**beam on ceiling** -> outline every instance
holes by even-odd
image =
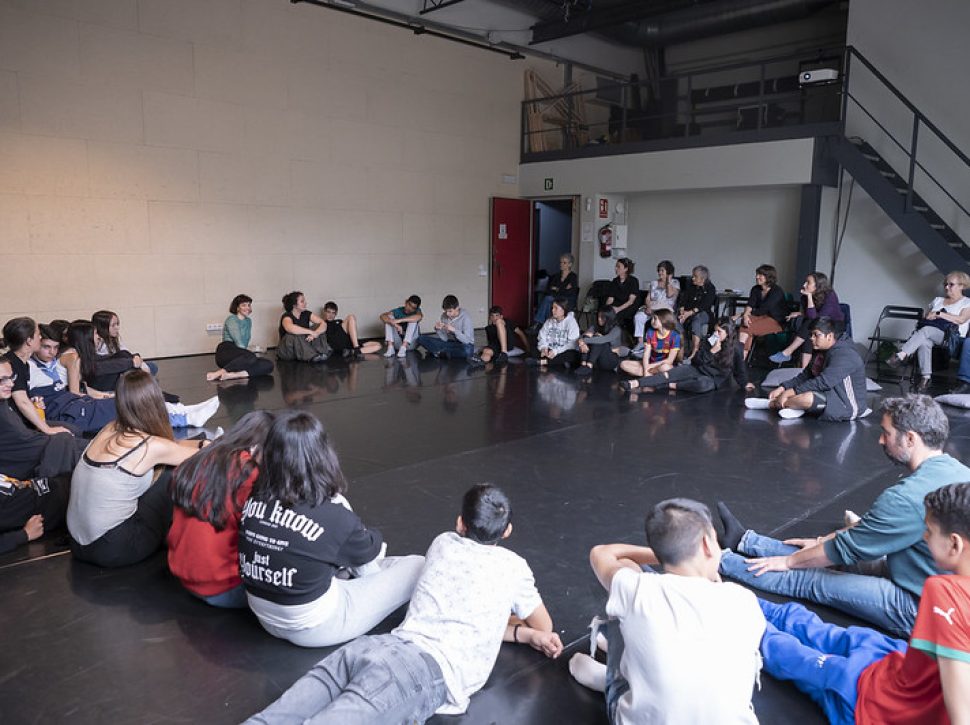
[[[449,6],[455,5],[464,1],[465,0],[424,0],[422,9],[419,14],[424,15],[431,12],[442,9]]]
[[[568,19],[536,23],[531,29],[532,35],[530,45],[573,36],[600,29],[657,16],[695,3],[688,0],[663,0],[659,2],[645,2],[639,0],[630,1],[583,13],[572,13]]]

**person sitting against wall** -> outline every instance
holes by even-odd
[[[742,390],[752,391],[756,387],[747,379],[747,367],[744,360],[743,346],[739,343],[737,326],[730,317],[723,317],[716,324],[713,333],[701,341],[698,350],[688,363],[663,372],[642,378],[622,381],[619,386],[628,392],[646,388],[655,391],[669,389],[695,394],[707,393],[724,387],[731,376]]]
[[[365,634],[411,597],[424,563],[424,556],[385,557],[386,545],[379,531],[367,528],[343,498],[348,486],[329,437],[319,419],[303,411],[289,410],[278,414],[268,433],[258,477],[242,513],[239,542],[240,571],[250,606],[266,632],[306,648],[336,645]],[[335,576],[340,571],[358,575],[350,579]]]
[[[222,340],[215,350],[215,361],[219,369],[206,374],[206,379],[211,382],[261,376],[271,374],[274,368],[272,361],[258,356],[248,349],[251,341],[252,325],[252,298],[244,294],[234,296],[229,307],[230,315],[224,320]]]
[[[107,568],[129,565],[146,559],[160,547],[171,525],[173,504],[168,490],[172,467],[176,467],[209,443],[205,440],[175,440],[159,385],[149,373],[135,368],[119,378],[116,393],[117,419],[105,426],[89,445],[73,474],[67,516],[67,525],[72,538],[71,549],[76,559]]]
[[[494,305],[489,310],[488,324],[485,329],[486,339],[486,345],[474,356],[470,358],[470,364],[475,365],[484,365],[494,361],[498,364],[507,362],[508,358],[519,356],[528,353],[530,347],[528,338],[524,330],[516,323],[504,317],[502,306]]]
[[[772,265],[764,264],[755,269],[755,284],[751,289],[748,302],[742,313],[735,319],[741,321],[741,329],[739,338],[743,344],[747,355],[755,337],[779,333],[783,331],[783,325],[788,314],[788,307],[784,291],[777,283],[777,270]]]
[[[636,346],[633,354],[642,353],[644,332],[649,322],[652,312],[662,309],[667,309],[676,312],[680,289],[680,281],[674,276],[675,268],[669,260],[662,260],[657,267],[657,279],[649,281],[645,302],[634,315],[634,335]]]
[[[574,263],[574,258],[572,254],[567,253],[560,256],[558,273],[549,277],[546,292],[535,315],[535,324],[540,325],[549,318],[553,301],[557,297],[565,297],[570,303],[571,307],[575,308],[578,297],[579,290],[577,274],[573,271]]]
[[[386,346],[385,357],[394,357],[405,358],[408,352],[413,346],[420,332],[420,323],[423,318],[423,314],[421,310],[421,299],[417,294],[412,294],[405,300],[403,305],[382,313],[379,318],[384,325]]]
[[[538,334],[536,350],[537,357],[526,358],[529,365],[573,367],[579,362],[578,342],[580,335],[580,329],[565,297],[559,297],[554,300],[551,311],[551,315],[544,323]]]
[[[101,341],[97,349],[97,354],[106,357],[112,357],[121,352],[130,352],[122,342],[120,336],[120,319],[116,313],[108,310],[101,310],[93,313],[91,321],[95,328]],[[157,375],[158,369],[157,364],[143,359],[139,367],[153,375]]]
[[[618,259],[615,266],[616,277],[612,281],[605,304],[613,307],[617,317],[617,325],[623,326],[634,318],[637,308],[637,303],[639,295],[639,281],[633,274],[635,265],[633,261],[624,257]]]
[[[575,374],[585,377],[591,375],[594,369],[616,371],[619,366],[622,340],[622,330],[616,325],[616,315],[612,307],[605,306],[598,309],[596,324],[590,327],[578,341],[577,345],[580,355],[581,363]]]
[[[354,314],[349,314],[343,319],[338,318],[338,307],[335,301],[327,301],[323,309],[323,318],[327,325],[326,334],[328,343],[335,353],[340,353],[342,357],[360,360],[364,354],[378,353],[381,348],[380,343],[374,340],[359,342],[357,320]]]
[[[702,265],[696,265],[692,271],[691,281],[682,292],[678,301],[679,307],[678,320],[686,332],[689,331],[691,344],[691,358],[700,348],[701,340],[707,336],[710,324],[714,317],[714,310],[717,300],[716,288],[710,280],[710,276],[708,268]]]
[[[326,337],[327,323],[319,316],[309,310],[304,294],[298,290],[285,294],[282,300],[284,312],[280,319],[279,330],[279,343],[276,355],[278,360],[309,362],[317,363],[326,361],[330,357],[331,349]]]
[[[812,358],[811,326],[819,317],[827,317],[844,329],[844,316],[837,295],[829,283],[827,275],[818,271],[808,274],[800,291],[801,297],[800,310],[789,314],[786,319],[790,321],[797,320],[797,331],[790,344],[784,349],[770,356],[772,362],[780,364],[790,361],[795,351],[801,349],[801,360],[800,367],[805,368]]]
[[[917,325],[916,329],[900,350],[887,361],[888,366],[896,368],[900,366],[912,355],[916,355],[921,378],[917,388],[920,393],[926,391],[930,383],[932,372],[932,350],[934,346],[943,344],[948,330],[962,337],[966,337],[970,323],[970,299],[963,294],[970,283],[970,275],[964,272],[954,271],[947,275],[944,281],[944,296],[934,298],[929,305],[926,313]]]
[[[242,510],[256,480],[267,434],[275,416],[271,411],[258,410],[247,413],[224,435],[176,468],[172,478],[173,518],[167,539],[169,569],[186,590],[210,605],[223,608],[247,608],[247,598],[239,572],[238,537]]]
[[[637,378],[659,374],[673,369],[681,352],[682,344],[680,333],[676,330],[677,320],[672,311],[664,309],[652,314],[650,328],[646,333],[644,341],[644,352],[642,360],[625,360],[620,363],[620,369],[627,374]]]

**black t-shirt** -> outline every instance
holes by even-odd
[[[769,316],[783,325],[788,312],[784,290],[777,285],[772,285],[766,295],[760,285],[756,285],[751,288],[749,302],[753,316]]]
[[[283,325],[283,320],[289,318],[294,324],[307,329],[313,329],[310,310],[304,310],[299,317],[294,316],[291,312],[285,313],[280,317],[279,332],[280,339],[287,333]]]
[[[635,276],[630,275],[621,283],[619,277],[613,279],[607,296],[613,299],[612,306],[619,306],[627,303],[631,295],[637,296],[640,290],[639,281]]]
[[[13,392],[21,391],[28,392],[29,386],[30,371],[29,364],[23,361],[12,351],[9,351],[1,358],[10,364],[12,369],[12,374],[16,376],[16,380],[13,386]]]
[[[497,352],[501,352],[501,347],[495,325],[490,324],[485,327],[487,346]],[[516,347],[515,330],[521,327],[507,318],[504,318],[506,328],[507,346],[507,350]]]
[[[562,280],[561,272],[549,278],[548,289],[548,294],[554,297],[559,296],[569,296],[576,292],[578,284],[578,279],[575,272],[571,272]]]
[[[261,501],[251,499],[245,504],[241,519],[239,543],[240,574],[248,592],[263,599],[284,605],[298,605],[316,600],[329,589],[333,575],[340,568],[359,566],[373,560],[379,553],[383,540],[379,531],[366,529],[356,514],[339,504],[328,502],[315,506],[301,504],[293,507],[286,507],[277,500]]]

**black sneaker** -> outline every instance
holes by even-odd
[[[591,376],[593,372],[592,368],[584,365],[580,365],[575,371],[576,376],[585,377]]]
[[[508,362],[508,353],[501,352],[494,357],[494,362],[498,364],[503,364]]]
[[[959,395],[970,394],[970,382],[961,381],[949,391],[950,393]]]
[[[354,355],[354,349],[345,349],[341,351],[342,358],[346,360],[352,358]]]

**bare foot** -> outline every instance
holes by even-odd
[[[215,382],[223,379],[223,378],[226,373],[221,369],[213,372],[206,373],[206,378],[207,382]]]

